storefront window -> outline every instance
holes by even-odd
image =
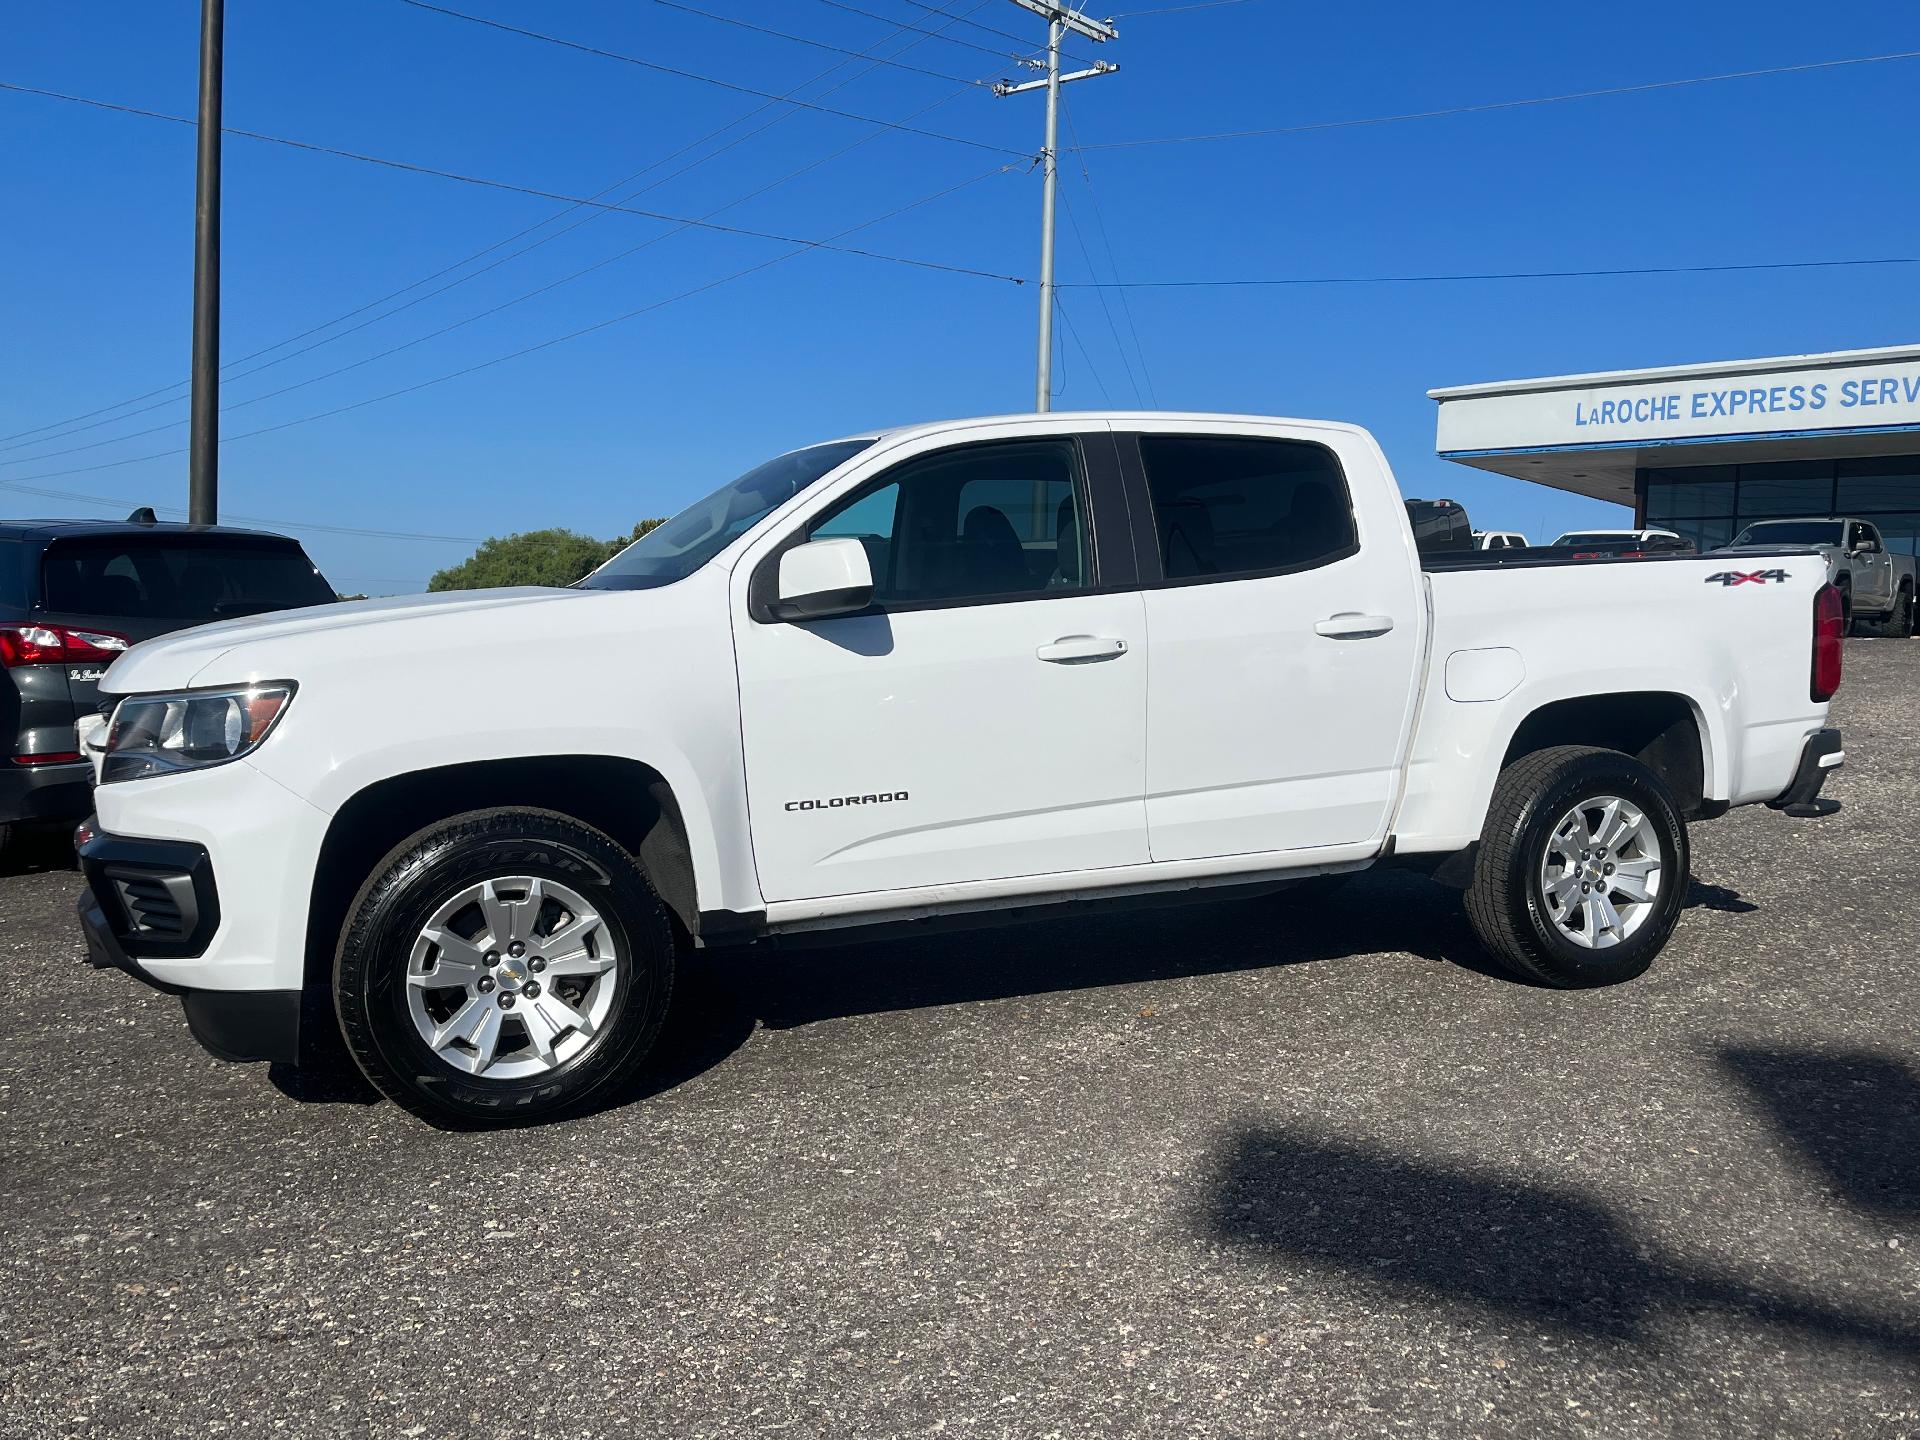
[[[1670,518],[1681,519],[1731,517],[1734,511],[1734,484],[1736,467],[1729,465],[1695,467],[1684,469],[1655,469],[1646,471],[1648,524],[1659,524]]]
[[[1920,555],[1920,455],[1646,469],[1640,475],[1647,523],[1689,536],[1703,551],[1725,543],[1753,521],[1792,517],[1859,516],[1878,527],[1890,552]]]
[[[1920,510],[1905,513],[1871,514],[1868,518],[1880,531],[1889,553],[1920,556]]]
[[[1739,467],[1737,510],[1742,521],[1771,516],[1823,516],[1832,514],[1834,461],[1829,460],[1746,465]]]
[[[1920,509],[1920,457],[1900,456],[1851,459],[1838,461],[1838,487],[1837,514],[1868,514],[1882,511]]]

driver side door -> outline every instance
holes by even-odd
[[[755,613],[750,584],[735,578],[735,634],[750,820],[761,891],[770,903],[979,882],[1143,863],[1148,859],[1144,797],[1147,653],[1142,596],[1111,585],[1129,578],[1130,536],[1105,524],[1120,489],[1109,436],[1045,433],[1026,421],[973,444],[934,446],[853,481],[741,570],[777,565],[783,548],[807,539],[858,537],[867,550],[876,590],[866,612],[827,619],[780,622]]]

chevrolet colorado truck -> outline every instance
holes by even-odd
[[[1913,556],[1890,553],[1878,528],[1867,521],[1842,517],[1768,520],[1747,525],[1720,554],[1744,555],[1788,545],[1803,545],[1817,548],[1827,563],[1829,580],[1839,589],[1848,629],[1864,629],[1880,636],[1906,638],[1915,632],[1916,562]]]
[[[879,938],[898,924],[1015,918],[1082,903],[1283,885],[1391,861],[1432,867],[1464,884],[1470,922],[1498,960],[1532,982],[1575,988],[1625,980],[1645,970],[1678,923],[1688,887],[1688,822],[1758,801],[1808,814],[1842,751],[1827,710],[1840,676],[1840,605],[1819,556],[1800,550],[1742,561],[1751,583],[1723,584],[1724,558],[1565,563],[1540,550],[1420,554],[1386,460],[1368,433],[1351,425],[1237,416],[1099,412],[977,419],[866,434],[783,454],[691,506],[572,587],[433,594],[217,624],[134,646],[103,677],[113,717],[92,727],[97,814],[80,833],[90,957],[181,995],[191,1029],[217,1055],[296,1062],[343,1046],[377,1087],[427,1120],[453,1127],[532,1121],[579,1109],[642,1064],[665,1018],[676,969],[701,947],[825,931]]]

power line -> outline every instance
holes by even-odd
[[[406,341],[336,368],[222,407],[222,413],[232,412],[336,377],[440,337],[579,279],[684,232],[687,226],[679,226],[569,274]],[[871,132],[856,140],[706,212],[700,219],[704,221],[767,193],[874,140],[880,132]],[[38,463],[62,456],[113,445],[170,429],[182,422],[176,420],[65,449],[0,460],[0,466]],[[462,281],[455,281],[359,325],[244,372],[240,378],[311,351],[451,289]],[[503,257],[475,275],[480,274],[587,223],[600,212],[595,212],[566,229]],[[721,151],[716,151],[654,184],[662,184],[720,153],[779,123],[781,116],[735,140]],[[920,108],[914,115],[925,114],[955,100],[967,87],[963,84],[959,90]],[[150,410],[172,402],[163,401],[145,408]],[[133,411],[116,419],[130,418],[143,411]],[[95,423],[112,424],[114,419]]]
[[[768,36],[843,55],[867,58],[852,50],[834,44],[776,29],[745,20],[702,9],[678,0],[651,0],[654,4]],[[985,87],[989,81],[967,78],[891,59],[879,59],[877,63],[964,86]]]
[[[684,232],[685,226],[649,238],[641,243],[547,283],[388,348],[336,368],[222,407],[223,414],[269,400],[337,377],[441,337],[596,272]],[[704,219],[755,199],[876,139],[871,133],[710,211]],[[0,461],[0,465],[32,464],[74,453],[109,446],[174,428],[182,422],[177,420],[66,449]],[[952,101],[953,95],[922,108],[921,114]]]
[[[1872,258],[1645,267],[1494,272],[1413,274],[1335,277],[1293,277],[1175,280],[1058,282],[1059,288],[1094,289],[1145,289],[1322,286],[1466,282],[1727,273],[1920,264],[1920,257]]]
[[[1116,20],[1139,18],[1194,10],[1249,3],[1249,0],[1192,0],[1192,2],[1117,14],[1109,18]]]
[[[1076,160],[1081,168],[1092,213],[1106,256],[1109,274],[1117,281],[1119,272],[1112,243],[1097,197],[1089,168],[1081,151],[1077,131],[1069,106],[1063,98],[1062,111],[1067,123],[1069,137],[1073,142]],[[1157,401],[1127,291],[1123,289],[1119,293],[1122,310],[1132,342],[1149,403],[1157,407]],[[1089,256],[1088,271],[1098,274]],[[1075,223],[1076,239],[1080,235]],[[1114,341],[1119,345],[1117,330]],[[1102,291],[1103,308],[1106,299]]]
[[[1023,53],[1031,49],[1030,41],[1025,37],[954,13],[928,0],[904,0],[916,9],[950,20],[960,20],[971,28],[1015,43]],[[1063,50],[1062,58],[1071,60],[1077,64],[1093,64],[1084,57],[1073,55]]]
[[[1133,363],[1122,341],[1104,287],[1094,291],[1099,300],[1117,354],[1121,360],[1136,406],[1144,404],[1143,391],[1134,370]],[[1098,276],[1098,272],[1070,204],[1063,195],[1061,201],[1068,223],[1090,275]]]
[[[1726,81],[1764,77],[1920,58],[1919,50],[1757,69],[1572,92],[1563,94],[1457,106],[1425,111],[1224,132],[1103,142],[1084,147],[1091,150],[1109,150],[1273,136],[1371,126],[1489,112],[1711,84]]]
[[[1100,392],[1102,401],[1111,408],[1111,395],[1090,354],[1073,323],[1064,303],[1056,288],[1054,302],[1067,332],[1073,341]],[[1066,382],[1063,376],[1059,393],[1064,394]]]
[[[223,373],[237,371],[237,367],[321,333],[465,267],[584,208],[589,211],[580,220],[431,291],[357,325],[230,377],[242,378],[319,348],[445,293],[602,217],[607,211],[589,206],[569,205],[542,220],[521,229],[419,279],[292,336],[260,348],[223,365]],[[125,409],[153,397],[184,389],[188,382],[183,380],[59,421],[0,437],[0,447],[1,452],[68,437],[184,400],[185,395],[173,395],[133,410]],[[691,151],[721,137],[725,133],[846,68],[842,61],[807,79],[775,101],[767,101],[596,192],[589,199],[596,201],[624,188]],[[710,152],[660,180],[622,197],[629,200],[720,156],[797,112],[792,110]],[[895,30],[915,35],[896,54],[932,38],[942,38],[939,32],[902,25]],[[880,37],[863,52],[850,52],[854,58],[877,62],[884,59],[869,52],[897,38],[892,34]],[[823,93],[832,95],[875,67],[870,63],[866,70],[855,73]],[[113,410],[126,410],[121,416],[92,420]],[[983,9],[992,0],[981,0],[973,9]]]
[[[767,91],[577,41],[483,17],[420,0],[400,0],[411,7],[526,38],[763,99],[783,98]],[[924,129],[811,102],[787,99],[785,103],[839,118],[1002,155],[1025,157],[1023,152],[961,136]]]
[[[318,522],[290,521],[254,516],[231,514],[229,518],[251,525],[269,525],[280,529],[303,530],[371,538],[467,544],[482,543],[473,537],[332,525]],[[64,490],[9,484],[5,488],[10,492],[117,509],[128,509],[143,505],[160,512],[185,516],[189,512],[183,507],[100,496]]]
[[[800,242],[791,250],[656,301],[563,334],[389,392],[223,438],[222,444],[296,427],[402,397],[593,334],[749,276],[806,253],[828,248],[816,242]],[[1003,164],[838,232],[830,239],[839,239],[947,197],[997,175],[1008,173],[1018,167]],[[0,481],[0,489],[25,489],[31,482],[73,474],[88,473],[178,455],[184,446],[103,463],[26,476],[17,481]]]
[[[852,4],[844,0],[815,0],[820,4],[923,35],[936,37],[958,46],[1005,61],[1009,60],[1018,65],[1029,65],[1032,47],[1021,41],[1023,48],[1017,52],[983,46],[975,42],[945,33],[947,25],[935,30],[926,30]],[[977,4],[972,10],[959,15],[948,15],[949,23],[970,23],[969,16],[986,6]]]
[[[523,185],[241,129],[224,126],[224,133],[387,168],[579,206],[588,206],[676,225],[685,225],[739,236],[808,246],[920,268],[1023,284],[1019,278],[941,262],[922,260],[775,233],[705,221]],[[2,81],[0,88],[191,126],[195,122],[185,117]],[[962,143],[1026,159],[1022,153],[967,140]],[[887,122],[873,122],[890,129],[910,129]],[[402,0],[409,4],[422,4],[424,0]]]

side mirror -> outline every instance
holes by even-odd
[[[1881,548],[1878,543],[1870,539],[1862,539],[1856,547],[1855,553],[1863,555],[1878,554]]]
[[[855,538],[835,538],[810,541],[787,551],[780,557],[775,618],[788,621],[821,619],[857,613],[870,607],[873,599],[873,579],[865,546]]]

